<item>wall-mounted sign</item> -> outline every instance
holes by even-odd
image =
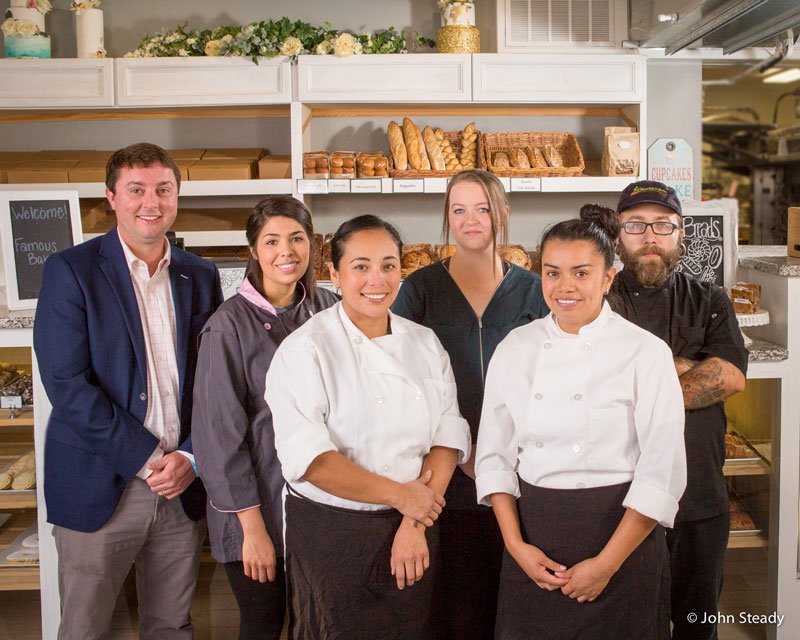
[[[41,285],[44,262],[52,254],[80,243],[82,239],[80,209],[77,191],[27,191],[23,192],[0,192],[0,240],[6,277],[7,304],[10,310],[35,309]]]
[[[677,267],[677,271],[686,273],[703,282],[713,282],[721,286],[731,287],[735,283],[738,243],[738,200],[730,198],[701,202],[684,202],[682,219],[685,236],[686,253]]]
[[[692,147],[683,139],[677,138],[659,138],[648,148],[648,179],[658,181],[674,188],[680,200],[693,200],[694,162]]]

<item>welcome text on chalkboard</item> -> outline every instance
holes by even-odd
[[[3,256],[6,269],[6,279],[9,308],[33,308],[40,291],[44,263],[50,255],[70,247],[81,241],[79,204],[76,192],[39,192],[9,192],[0,199],[0,213],[3,238]]]

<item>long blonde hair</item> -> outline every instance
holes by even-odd
[[[446,245],[450,243],[449,207],[451,191],[455,185],[464,182],[472,182],[481,186],[488,199],[491,217],[493,240],[493,250],[497,252],[498,236],[501,244],[507,244],[509,231],[508,218],[505,211],[509,206],[509,201],[503,185],[497,177],[488,171],[477,169],[469,169],[457,173],[450,181],[447,187],[444,205],[444,213],[442,229],[442,237]]]

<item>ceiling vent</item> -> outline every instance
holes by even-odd
[[[497,0],[499,52],[516,52],[557,47],[571,48],[578,47],[614,47],[627,37],[627,2],[622,0]]]

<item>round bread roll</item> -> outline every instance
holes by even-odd
[[[306,157],[308,158],[304,158],[303,165],[305,169],[312,169],[316,167],[316,161],[314,158],[310,158]]]
[[[339,157],[333,157],[331,160],[331,166],[334,167],[338,167],[340,168],[344,166],[344,162],[343,158]]]
[[[355,165],[355,159],[352,157],[347,157],[342,159],[343,161],[343,166],[346,168],[352,169]]]
[[[529,270],[531,269],[532,263],[530,256],[521,245],[498,245],[498,252],[503,259],[524,269]]]
[[[13,478],[10,474],[6,473],[2,473],[0,476],[0,490],[10,489],[12,485]]]

